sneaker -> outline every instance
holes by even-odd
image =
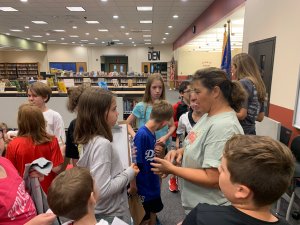
[[[178,190],[177,180],[176,177],[172,177],[170,178],[168,184],[169,182],[169,190],[172,192],[177,192]]]

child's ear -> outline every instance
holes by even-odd
[[[95,192],[91,192],[90,198],[90,202],[94,204],[96,204],[97,200],[97,196],[96,196]]]
[[[249,198],[252,194],[251,188],[250,190],[247,186],[238,184],[236,187],[235,195],[234,193],[236,199],[245,199]]]

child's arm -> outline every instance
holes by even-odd
[[[136,121],[136,117],[132,114],[129,114],[131,115],[127,118],[126,122],[128,125],[128,130],[129,134],[133,137],[135,136],[135,133],[133,129],[131,124],[135,122]]]
[[[166,142],[176,129],[176,126],[175,126],[173,118],[171,118],[168,124],[169,128],[168,133],[157,140],[157,143],[160,143],[161,142],[165,144]]]
[[[135,178],[130,182],[130,186],[128,190],[128,193],[132,195],[135,195],[137,192],[136,178]]]

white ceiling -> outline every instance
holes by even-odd
[[[229,15],[225,17],[215,25],[214,25],[204,32],[183,46],[183,51],[193,51],[216,52],[220,52],[222,51],[224,32],[224,24],[227,24],[227,21],[230,20],[231,45],[231,49],[242,48],[243,34],[244,21],[245,7],[241,6]],[[228,27],[225,29],[228,31]]]
[[[100,0],[28,0],[28,2],[22,2],[19,0],[0,0],[0,7],[12,7],[18,10],[17,12],[6,12],[0,11],[0,33],[4,34],[9,33],[13,36],[24,38],[40,42],[45,42],[49,44],[66,44],[72,44],[104,45],[113,40],[120,40],[115,43],[123,43],[124,46],[143,45],[148,42],[154,45],[163,44],[172,44],[184,31],[214,0],[107,0],[107,3]],[[136,6],[153,6],[153,12],[138,12]],[[82,7],[86,10],[83,12],[72,12],[65,8],[72,6]],[[41,20],[49,23],[44,25],[38,25],[31,22],[35,20]],[[140,24],[139,20],[152,20],[153,24]],[[99,24],[87,24],[85,20],[94,20],[99,21]],[[108,29],[108,32],[99,32],[98,29]],[[55,29],[65,30],[65,32],[54,32]],[[15,32],[10,30],[17,29],[22,30],[22,32]],[[118,15],[119,19],[113,19],[113,15]],[[180,17],[176,19],[172,18],[175,14]],[[150,38],[142,36],[151,34]],[[43,37],[33,37],[33,35],[39,35]],[[70,37],[70,35],[76,35],[80,37]],[[24,26],[29,26],[29,29],[25,29]],[[73,29],[72,26],[77,26],[77,29]],[[120,26],[125,26],[124,30]],[[168,26],[174,26],[169,29]],[[149,31],[142,31],[140,30],[151,30]],[[49,36],[45,35],[49,32]],[[148,39],[152,41],[144,41]],[[130,34],[126,35],[127,31]],[[169,35],[164,34],[169,32]]]

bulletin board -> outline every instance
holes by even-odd
[[[295,103],[293,119],[293,126],[298,129],[300,129],[300,65],[299,67],[298,80],[296,92],[296,96]]]

